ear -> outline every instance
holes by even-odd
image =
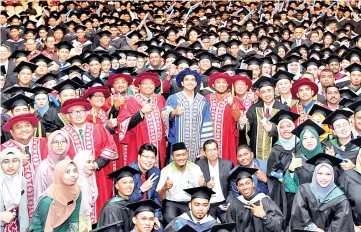
[[[14,130],[10,129],[10,133],[12,136],[13,138],[13,131]]]
[[[114,186],[117,191],[119,190],[118,183],[117,181]]]
[[[312,89],[311,91],[312,95],[314,95],[314,91]]]
[[[189,206],[189,210],[191,210],[191,200],[188,205]]]
[[[137,221],[136,217],[134,216],[132,219],[133,224],[135,225]]]
[[[296,94],[298,98],[300,98],[298,93]]]
[[[183,88],[184,86],[184,82],[182,80],[181,84]]]

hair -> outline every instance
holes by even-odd
[[[339,87],[334,84],[330,85],[329,85],[325,87],[326,93],[328,88],[332,88],[333,87],[338,89],[339,91]]]
[[[302,74],[301,78],[307,78],[302,76],[306,75],[311,75],[314,82],[315,80],[315,78],[313,74],[309,72],[306,72]]]
[[[249,146],[245,144],[244,144],[237,146],[236,151],[237,154],[241,149],[245,149],[250,152],[252,152]]]
[[[145,144],[144,144],[139,148],[138,155],[142,155],[142,154],[146,149],[146,151],[150,151],[154,153],[156,156],[157,154],[157,147],[152,144],[147,143]]]
[[[215,143],[218,150],[218,145],[217,141],[213,139],[210,139],[204,142],[206,143],[203,144],[203,148],[204,152],[206,149],[206,145],[208,145],[214,143]]]
[[[333,74],[333,71],[331,69],[327,68],[324,69],[320,71],[320,73],[325,72],[329,72]]]

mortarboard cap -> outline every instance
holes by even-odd
[[[177,52],[170,50],[168,51],[166,51],[163,55],[162,57],[165,59],[172,58],[177,59],[177,56],[178,58],[181,54]]]
[[[35,71],[38,66],[32,63],[27,62],[23,61],[21,61],[20,64],[18,64],[14,70],[14,72],[19,73],[21,71],[25,69],[29,69],[33,72]]]
[[[146,51],[148,54],[155,53],[162,54],[160,53],[164,52],[164,49],[160,47],[152,45],[150,45]]]
[[[336,121],[340,119],[343,119],[348,120],[353,114],[353,112],[347,110],[343,110],[337,109],[329,115],[328,116],[322,123],[323,124],[331,125]]]
[[[39,94],[47,94],[53,91],[52,90],[52,89],[47,88],[40,86],[36,86],[29,90],[29,92],[34,94],[34,96],[38,95]]]
[[[361,100],[358,101],[353,103],[354,104],[348,105],[347,109],[348,108],[351,109],[354,113],[359,112],[361,111]]]
[[[318,113],[322,114],[325,118],[326,117],[332,113],[332,111],[318,104],[313,104],[313,105],[308,114],[312,116],[313,114]]]
[[[258,171],[259,170],[254,168],[250,168],[239,166],[231,172],[228,178],[228,180],[232,180],[236,179],[236,183],[237,182],[242,179],[247,178],[248,178],[252,179],[252,175]]]
[[[352,72],[357,71],[361,72],[361,65],[357,63],[354,63],[345,68],[347,71]]]
[[[263,87],[270,86],[274,88],[275,85],[277,81],[275,80],[277,79],[270,78],[265,76],[261,76],[253,85],[254,90],[255,89],[259,89]]]
[[[205,186],[200,186],[202,187],[197,187],[186,189],[184,189],[184,191],[191,195],[191,200],[195,199],[196,198],[200,198],[210,200],[212,194],[215,194],[215,192],[211,189]]]
[[[344,89],[340,89],[339,92],[340,92],[340,96],[341,98],[345,98],[354,99],[358,97],[358,95],[354,92],[348,88]]]
[[[98,55],[94,53],[93,53],[89,55],[84,59],[83,58],[83,63],[89,63],[93,61],[96,61],[100,63],[100,61],[102,58]]]
[[[244,63],[248,64],[249,65],[256,65],[260,66],[262,64],[262,60],[259,59],[253,56],[249,58],[244,61]]]
[[[295,75],[296,74],[293,74],[289,72],[285,71],[281,69],[280,69],[271,77],[274,78],[278,83],[278,81],[283,79],[287,79],[291,81],[292,81]]]
[[[212,59],[214,55],[208,52],[204,51],[196,55],[196,58],[200,59],[198,60],[207,59],[212,60]]]
[[[109,174],[108,173],[108,177],[115,180],[116,182],[122,178],[127,177],[132,177],[140,172],[129,166],[125,166],[121,168]]]
[[[89,232],[105,232],[111,229],[112,229],[116,228],[114,227],[119,228],[119,230],[121,229],[120,226],[123,222],[122,220],[120,221],[118,221],[114,223],[108,225],[102,226],[98,228],[92,230]]]
[[[186,57],[182,56],[178,56],[178,57],[173,63],[173,64],[178,66],[179,65],[183,63],[184,63],[188,64],[189,68],[194,62],[194,61]]]
[[[7,100],[1,103],[5,109],[11,110],[18,106],[29,106],[31,105],[33,101],[32,99],[28,97],[23,94],[16,94],[16,95]]]
[[[334,54],[331,54],[324,62],[325,64],[329,64],[333,62],[335,62],[339,63],[344,59]]]
[[[111,35],[112,34],[108,31],[101,31],[96,34],[101,38],[104,37],[110,37]]]
[[[307,160],[306,162],[312,165],[316,166],[322,163],[326,163],[332,166],[336,166],[340,164],[343,160],[334,156],[323,153],[318,153],[318,154]]]
[[[18,59],[18,58],[27,57],[30,53],[30,51],[20,50],[15,50],[11,55],[9,58]]]
[[[301,124],[296,127],[292,132],[295,135],[299,138],[300,138],[301,134],[302,131],[308,127],[312,128],[320,135],[324,134],[325,132],[322,128],[310,119],[308,119]]]
[[[142,38],[142,36],[139,31],[135,30],[130,33],[128,34],[127,35],[128,38],[132,38],[134,36],[139,37],[137,38]]]
[[[351,143],[357,146],[361,147],[361,137],[357,137],[359,138],[356,138],[350,141],[350,143]]]
[[[57,75],[50,73],[48,73],[46,74],[36,81],[36,83],[42,85],[49,81],[53,80],[57,81],[58,77]]]
[[[152,200],[142,200],[144,201],[140,201],[126,205],[126,207],[133,211],[134,212],[134,216],[138,214],[138,213],[145,212],[155,212],[155,210],[160,209],[160,207],[157,203]]]
[[[198,231],[192,228],[192,227],[187,224],[185,225],[181,228],[177,231],[179,232],[196,232]]]
[[[306,61],[301,64],[303,67],[307,69],[307,67],[311,66],[315,66],[319,67],[322,66],[322,63],[313,57],[310,58]]]
[[[220,72],[221,73],[226,71],[221,68],[215,67],[213,66],[206,70],[206,72],[202,75],[209,76],[214,73],[216,72]]]
[[[97,86],[105,86],[102,80],[98,77],[96,78],[95,78],[90,81],[82,86],[85,90],[86,89]]]
[[[233,231],[234,227],[235,229],[236,223],[225,223],[223,224],[217,224],[212,227],[210,231],[211,232],[221,232],[219,231],[224,232],[229,231],[229,232]]]
[[[38,62],[45,62],[47,64],[51,63],[52,61],[51,59],[47,57],[42,54],[40,54],[30,60],[30,62],[34,63],[35,65]]]
[[[79,84],[69,79],[67,79],[65,80],[52,88],[57,91],[59,92],[57,93],[59,93],[64,90],[69,89],[71,89],[75,90],[79,88],[80,86]]]
[[[300,115],[292,112],[281,109],[268,121],[275,123],[274,124],[278,125],[279,122],[284,119],[288,119],[292,121],[292,122],[299,118]]]
[[[66,49],[70,51],[73,47],[70,43],[66,41],[63,41],[59,43],[54,46],[60,50],[61,49]]]

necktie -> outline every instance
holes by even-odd
[[[265,111],[264,117],[268,118],[270,116],[270,112],[269,108],[266,108],[266,113]]]
[[[30,150],[29,146],[25,146],[25,154],[29,155],[30,156],[31,156],[30,151]]]
[[[143,184],[146,180],[146,175],[144,172],[141,176],[141,184]],[[143,195],[141,196],[141,200],[146,200],[146,192],[143,192]]]
[[[81,139],[82,143],[83,145],[84,143],[84,138],[83,133],[83,129],[79,129],[79,135]]]

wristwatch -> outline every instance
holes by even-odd
[[[261,218],[264,220],[266,220],[268,218],[267,214],[263,217]]]

